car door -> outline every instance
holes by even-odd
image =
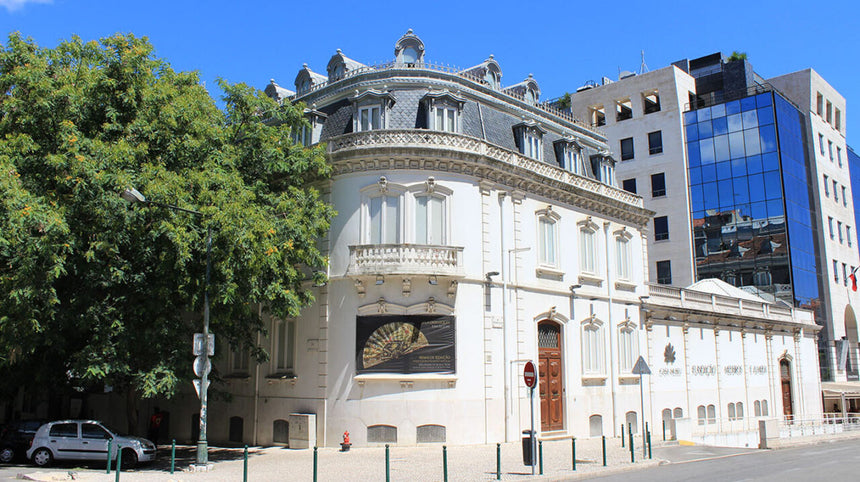
[[[95,423],[85,422],[81,424],[81,449],[80,454],[82,458],[89,460],[106,460],[107,456],[108,442],[111,436],[103,427]]]
[[[78,459],[80,446],[79,430],[79,424],[74,422],[66,422],[62,423],[57,423],[52,425],[49,432],[49,444],[55,459]]]

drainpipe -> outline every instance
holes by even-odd
[[[499,229],[500,235],[500,252],[501,276],[503,284],[502,301],[503,331],[504,373],[505,428],[505,441],[508,442],[516,440],[510,433],[513,426],[511,419],[513,406],[511,379],[511,357],[509,352],[509,348],[513,344],[509,341],[511,336],[507,313],[507,272],[505,260],[505,218],[504,213],[506,192],[501,192],[498,194],[500,223]]]
[[[611,399],[613,431],[617,428],[617,417],[616,394],[616,379],[614,363],[613,334],[615,332],[612,320],[612,305],[613,301],[612,296],[613,291],[611,286],[610,269],[610,258],[609,254],[610,250],[609,233],[610,222],[604,222],[605,250],[605,274],[608,305],[607,325],[608,329],[609,353],[610,382],[611,390]]]

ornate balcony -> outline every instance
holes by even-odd
[[[391,274],[406,274],[413,275],[418,274],[457,277],[465,276],[463,262],[463,247],[409,244],[350,245],[350,262],[347,272],[347,276],[367,276]]]

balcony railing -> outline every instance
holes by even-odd
[[[542,177],[564,183],[639,208],[643,208],[643,199],[637,195],[628,192],[573,173],[554,165],[527,157],[517,152],[500,147],[478,138],[452,133],[422,129],[375,130],[346,134],[327,140],[327,144],[330,154],[344,150],[371,147],[438,147],[452,149],[485,156],[512,166],[537,174]]]
[[[463,261],[463,247],[408,244],[373,244],[349,246],[350,252],[350,264],[347,272],[347,276],[367,276],[391,274],[418,274],[460,277],[465,276]]]
[[[776,304],[737,298],[662,285],[649,285],[649,298],[646,302],[670,307],[716,313],[764,318],[774,322],[782,322],[808,324],[814,324],[811,311],[794,309]]]

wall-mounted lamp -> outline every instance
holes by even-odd
[[[572,294],[573,293],[578,289],[582,288],[582,285],[580,284],[574,284],[576,285],[571,285],[569,288]]]
[[[434,286],[438,284],[438,281],[436,275],[431,275],[428,281],[428,282],[430,285],[434,285]]]
[[[486,278],[489,279],[500,274],[498,271],[491,271],[486,273]]]
[[[375,284],[378,285],[382,285],[384,282],[384,277],[381,275],[377,275]]]

